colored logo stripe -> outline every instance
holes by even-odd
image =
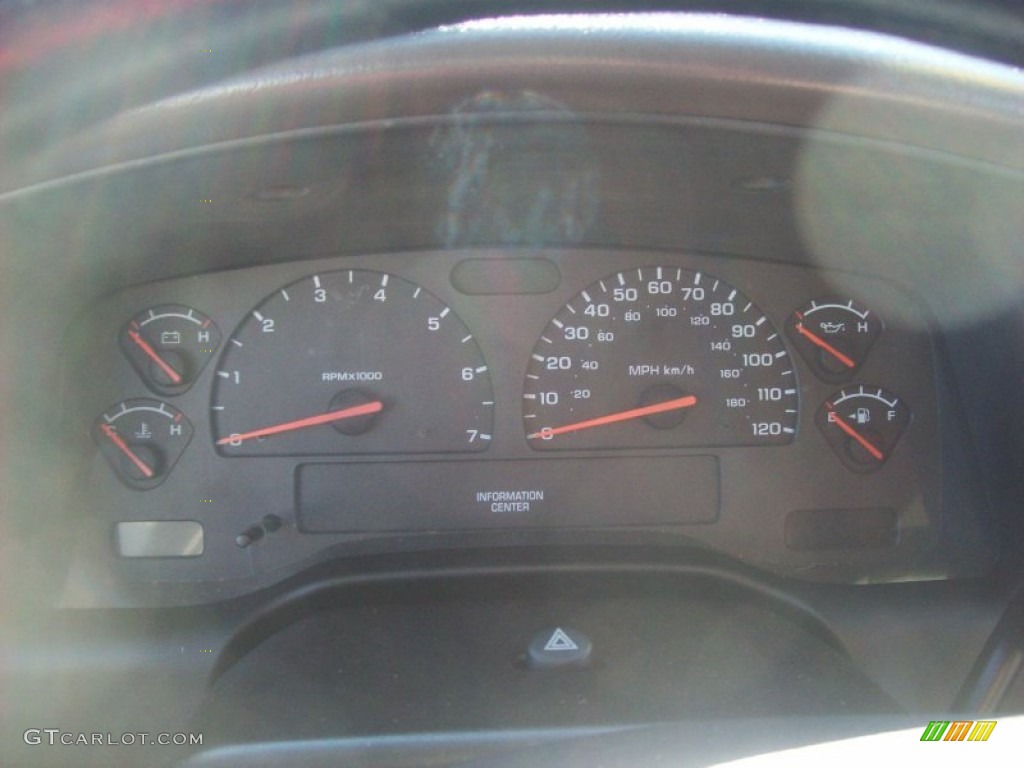
[[[954,721],[951,724],[943,740],[946,741],[963,741],[967,736],[971,728],[974,725],[973,721]]]
[[[977,721],[973,729],[968,737],[969,741],[987,741],[996,725],[996,721]]]
[[[998,721],[930,721],[926,727],[921,737],[920,741],[988,741]]]

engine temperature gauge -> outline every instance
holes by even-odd
[[[866,473],[879,470],[886,461],[910,422],[911,414],[906,405],[895,396],[879,388],[858,385],[840,391],[822,405],[816,415],[816,423],[842,463],[855,472]]]
[[[791,341],[818,377],[825,381],[836,382],[848,380],[860,367],[883,329],[881,319],[867,308],[851,300],[830,299],[813,301],[793,313],[787,322],[786,328]]]
[[[220,343],[220,332],[209,318],[190,307],[178,305],[162,305],[145,310],[134,317],[124,326],[120,335],[121,348],[147,386],[156,393],[163,395],[177,395],[187,391],[213,355]]]
[[[126,400],[111,407],[94,422],[92,436],[99,449],[119,479],[127,486],[140,490],[148,490],[157,486],[165,479],[190,441],[193,431],[192,425],[180,411],[161,401],[147,398]]]

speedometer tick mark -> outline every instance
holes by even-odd
[[[760,319],[755,322],[756,327],[757,326],[761,326],[765,321],[766,323],[766,317],[762,316]]]
[[[541,339],[545,342],[549,344],[553,343],[551,339],[545,336],[541,336]]]
[[[737,295],[737,291],[733,290],[729,295],[728,297],[728,301],[733,301],[736,295]]]
[[[263,322],[264,318],[259,311],[253,311],[253,315],[258,321]]]
[[[461,343],[465,343],[471,340],[472,339],[472,335],[471,334],[461,339]]]
[[[450,312],[450,307],[446,307],[439,313],[439,317],[442,318],[446,317]]]
[[[320,289],[321,285],[320,279],[318,275],[314,275],[312,279],[315,287]]]
[[[586,302],[590,303],[592,300],[590,296],[586,291],[581,291],[581,295]]]
[[[238,347],[242,347],[243,345],[244,344],[236,339],[232,339],[231,341],[234,346]]]
[[[385,273],[385,274],[382,275],[381,283],[381,287],[387,287],[389,275]]]
[[[281,292],[282,297],[286,300],[284,301],[290,301],[290,297],[286,290],[282,289]]]
[[[421,288],[417,287],[413,294],[413,298],[418,298],[421,292]]]
[[[539,362],[543,362],[545,360],[544,356],[535,353],[531,355],[532,359],[533,359]]]
[[[564,325],[561,321],[556,318],[557,319],[553,319],[552,323],[561,330],[564,326]]]
[[[617,274],[617,279],[619,283],[620,287],[621,286],[625,285],[625,280],[623,275],[621,272]]]
[[[567,310],[568,309],[570,313],[575,314],[576,314],[576,310],[570,305],[566,305]]]

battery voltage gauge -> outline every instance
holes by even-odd
[[[168,396],[178,395],[186,392],[218,349],[221,339],[220,332],[210,318],[190,307],[172,304],[153,307],[138,313],[122,329],[119,340],[122,350],[146,385],[157,394]]]

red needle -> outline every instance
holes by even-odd
[[[885,457],[883,453],[861,435],[840,416],[833,408],[830,404],[826,404],[827,409],[836,425],[840,427],[845,433],[855,440],[877,460],[881,462]]]
[[[543,438],[556,435],[600,426],[673,410],[691,407],[697,404],[696,396],[686,396],[652,405],[636,408],[608,415],[555,428],[546,428],[538,432],[527,435],[527,439]]]
[[[852,369],[856,367],[856,363],[850,358],[841,352],[824,340],[804,327],[803,323],[798,322],[795,327],[797,331],[815,345],[824,350],[833,356],[847,367]]]
[[[152,478],[154,475],[154,470],[141,459],[137,454],[132,451],[121,437],[117,433],[114,429],[105,424],[100,424],[101,428],[104,433],[115,445],[121,452],[125,454],[146,478]]]
[[[383,404],[379,401],[373,401],[356,406],[329,412],[315,416],[287,422],[263,428],[245,433],[232,435],[219,439],[216,444],[222,445],[280,433],[319,425],[379,412],[383,409]]]
[[[183,381],[181,375],[157,354],[153,348],[134,330],[129,330],[128,335],[134,343],[140,347],[144,353],[160,367],[175,384],[179,384]]]

